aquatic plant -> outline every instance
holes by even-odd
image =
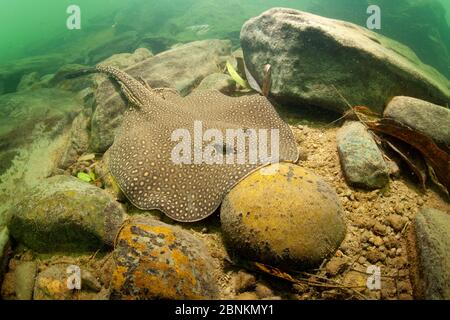
[[[234,81],[239,85],[244,88],[250,88],[250,87],[247,81],[246,81],[241,77],[230,63],[231,62],[227,62],[226,66],[228,72]]]
[[[78,172],[77,177],[79,179],[82,181],[89,183],[90,183],[96,180],[95,172],[89,171],[89,173],[82,172]]]

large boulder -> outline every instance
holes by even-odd
[[[332,254],[338,249],[346,234],[346,227],[342,217],[343,209],[335,192],[323,179],[303,168],[292,164],[283,163],[278,165],[273,165],[256,171],[236,185],[225,198],[222,205],[220,215],[225,242],[231,251],[253,261],[260,262],[293,270],[318,267],[324,259]]]
[[[217,90],[225,94],[230,94],[235,90],[236,86],[236,82],[229,75],[220,73],[215,73],[205,77],[196,89],[197,90]]]
[[[214,275],[212,259],[203,243],[191,234],[178,227],[168,225],[148,217],[135,216],[123,227],[118,238],[114,254],[116,266],[111,283],[111,299],[118,299],[191,299],[218,299],[217,280]]]
[[[101,64],[109,65],[117,68],[122,69],[126,68],[132,65],[147,59],[153,56],[152,52],[145,48],[138,48],[132,53],[124,53],[116,54],[102,61]]]
[[[152,88],[172,88],[178,90],[181,95],[187,95],[207,76],[219,71],[219,66],[223,65],[231,52],[231,42],[223,40],[205,40],[182,45],[124,68],[127,73],[136,78],[143,78]],[[92,118],[90,147],[96,152],[105,152],[112,144],[117,130],[122,122],[122,116],[126,108],[125,101],[111,81],[102,75],[97,76],[98,86],[95,96],[97,106]]]
[[[62,169],[66,169],[77,162],[78,158],[89,150],[91,119],[94,106],[94,91],[90,88],[85,88],[76,94],[76,97],[81,100],[84,106],[80,113],[75,118],[72,122],[68,140],[65,147],[65,150],[59,161],[58,167]]]
[[[410,127],[430,137],[439,145],[450,150],[450,109],[440,106],[415,98],[400,96],[391,100],[384,112],[384,117],[393,119]]]
[[[370,189],[376,189],[385,187],[389,181],[389,169],[379,148],[370,132],[369,133],[363,124],[355,121],[356,122],[348,122],[337,132],[337,143],[341,166],[347,181],[350,185]]]
[[[0,220],[0,227],[6,223],[6,213],[14,204],[20,198],[27,194],[28,189],[38,185],[41,180],[49,176],[54,172],[68,142],[71,124],[76,115],[84,108],[83,103],[72,93],[57,89],[41,89],[29,91],[7,94],[0,96]]]
[[[305,103],[341,112],[348,110],[348,105],[341,95],[353,105],[365,105],[377,112],[381,113],[386,103],[394,96],[407,95],[444,105],[450,101],[450,85],[448,80],[434,69],[422,63],[410,49],[399,43],[351,23],[330,19],[291,9],[275,8],[265,12],[261,15],[246,22],[241,31],[241,43],[247,68],[260,85],[263,83],[265,63],[272,65],[272,94],[275,98],[288,102]]]
[[[55,54],[39,55],[14,60],[10,62],[4,63],[0,66],[0,92],[11,93],[15,92],[23,77],[38,70],[42,74],[55,72],[61,65],[67,63],[65,55],[61,53],[53,53]]]
[[[443,6],[444,1],[436,0],[417,1],[415,0],[379,0],[375,1],[369,0],[311,0],[307,11],[324,16],[343,20],[355,23],[362,26],[366,26],[369,15],[363,14],[370,5],[376,4],[382,9],[382,25],[380,30],[375,30],[379,33],[396,40],[410,47],[419,57],[425,63],[431,65],[449,78],[450,78],[450,66],[448,62],[450,59],[450,27],[446,15],[446,10]]]
[[[424,208],[416,217],[409,236],[409,254],[411,270],[411,277],[414,290],[414,294],[417,299],[436,300],[450,300],[450,212],[444,212],[434,209],[428,208]]]
[[[13,208],[9,224],[9,228],[12,238],[32,249],[39,252],[56,252],[60,251],[79,252],[101,249],[106,246],[112,246],[117,233],[126,216],[120,204],[113,199],[108,193],[101,189],[70,176],[55,176],[45,180],[34,188]]]

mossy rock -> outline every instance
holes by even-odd
[[[70,176],[56,176],[45,180],[39,185],[30,191],[29,195],[16,206],[12,211],[9,229],[12,237],[21,243],[38,252],[52,252],[59,251],[80,252],[100,249],[105,246],[112,246],[117,232],[126,216],[120,204],[113,199],[108,193],[101,189]]]
[[[179,227],[171,226],[147,217],[135,216],[122,228],[114,253],[116,264],[111,283],[111,298],[128,300],[139,299],[178,299],[182,300],[213,299],[218,298],[217,280],[213,277],[212,259],[201,241]]]
[[[222,204],[220,216],[225,240],[228,247],[231,251],[250,260],[294,270],[298,270],[317,266],[327,257],[336,251],[345,237],[346,229],[342,216],[343,210],[335,192],[324,180],[300,166],[286,163],[273,165],[259,170],[250,175],[233,188]]]

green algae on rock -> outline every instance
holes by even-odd
[[[17,241],[38,252],[80,252],[101,249],[106,246],[112,247],[115,236],[126,216],[120,204],[115,201],[107,192],[70,176],[56,176],[45,180],[29,192],[29,194],[13,208],[9,225],[11,236]]]
[[[120,231],[114,253],[116,264],[111,283],[111,298],[131,300],[138,299],[218,299],[217,281],[213,275],[212,259],[203,243],[188,232],[178,227],[165,224],[147,217],[135,216],[128,221]]]
[[[281,164],[268,166],[253,173],[236,185],[225,198],[222,205],[220,215],[225,242],[232,251],[250,260],[293,270],[300,270],[316,267],[326,258],[336,251],[345,237],[346,229],[342,216],[343,209],[334,190],[321,178],[301,167],[292,164],[282,163]]]

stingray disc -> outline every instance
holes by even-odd
[[[156,99],[151,104],[138,108],[132,107],[125,113],[122,126],[117,135],[111,150],[110,170],[128,199],[137,207],[143,210],[158,209],[174,220],[185,222],[192,222],[204,219],[213,213],[233,186],[252,172],[270,162],[271,151],[278,149],[279,160],[296,162],[298,158],[298,149],[290,127],[279,117],[274,108],[266,98],[258,95],[238,97],[228,97],[217,91],[197,91],[184,98],[171,94],[164,99]],[[233,133],[244,133],[244,140],[233,140]],[[272,140],[272,134],[276,135],[277,131],[279,139]]]

